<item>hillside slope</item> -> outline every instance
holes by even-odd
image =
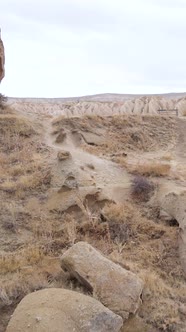
[[[169,216],[167,220],[162,216],[161,197],[173,190],[184,190],[186,178],[184,153],[185,139],[183,121],[177,118],[143,115],[117,115],[110,117],[89,116],[73,117],[55,117],[52,104],[48,103],[45,110],[42,105],[31,103],[28,109],[20,100],[15,109],[6,108],[0,115],[0,196],[1,202],[0,221],[0,331],[4,332],[14,308],[24,295],[35,290],[50,287],[58,287],[71,288],[85,292],[80,286],[68,279],[68,275],[60,267],[60,257],[70,246],[79,241],[87,241],[109,258],[140,276],[145,283],[142,304],[138,313],[147,331],[167,331],[184,332],[185,328],[184,304],[186,296],[185,278],[180,262],[178,246],[178,224]],[[133,178],[142,174],[148,183],[153,184],[153,190],[143,197],[135,196],[132,190]],[[132,319],[130,326],[132,332],[137,331],[136,323]],[[73,103],[74,107],[78,109],[80,103]]]

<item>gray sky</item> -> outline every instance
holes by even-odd
[[[40,97],[54,97],[77,96],[90,94],[111,92],[116,93],[156,93],[178,91],[186,91],[186,0],[1,0],[0,17],[0,25],[2,29],[2,36],[6,50],[6,75],[0,87],[1,91],[9,96]]]

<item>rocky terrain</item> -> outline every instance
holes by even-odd
[[[25,295],[34,292],[32,297],[25,298],[18,306],[6,331],[26,330],[41,331],[52,331],[53,327],[61,329],[68,323],[69,329],[80,331],[91,322],[97,322],[97,316],[89,316],[89,299],[81,298],[82,294],[96,300],[95,306],[103,305],[101,313],[108,309],[108,320],[100,318],[96,331],[185,331],[185,302],[186,298],[185,277],[185,223],[184,219],[185,185],[186,178],[185,163],[186,122],[184,117],[152,115],[129,115],[65,117],[58,117],[34,111],[17,110],[7,105],[0,113],[0,133],[1,154],[0,165],[1,178],[0,187],[1,204],[0,285],[0,331],[5,332],[10,317],[17,305]],[[75,318],[78,314],[75,306],[69,303],[68,309],[59,305],[60,295],[56,298],[52,292],[56,288],[61,290],[61,302],[65,296],[74,303],[74,297],[79,296],[78,301],[84,303],[83,312],[87,312],[86,317],[82,317],[82,326]],[[47,300],[43,300],[43,306],[38,306],[34,303],[40,303],[40,296],[54,297],[47,306]],[[40,293],[40,289],[45,289],[47,293]],[[107,317],[107,311],[99,317]],[[73,293],[62,293],[64,289]],[[28,319],[24,312],[30,312]],[[85,328],[85,332],[94,330]]]
[[[171,95],[157,96],[101,95],[66,100],[62,99],[21,99],[9,98],[7,103],[1,100],[0,115],[0,326],[0,332],[30,331],[35,332],[81,332],[185,332],[186,318],[186,232],[185,204],[186,200],[186,136],[185,95]],[[170,110],[178,107],[178,116],[173,112],[158,113],[159,108]]]
[[[10,105],[15,109],[23,110],[27,110],[27,112],[39,112],[45,114],[47,113],[53,115],[62,115],[66,117],[73,117],[87,115],[97,115],[102,116],[125,114],[157,114],[159,109],[163,109],[169,111],[177,108],[179,115],[183,115],[186,111],[186,94],[180,94],[150,95],[149,96],[133,95],[118,95],[112,94],[98,95],[86,97],[75,98],[37,99],[21,98],[23,99],[10,98],[9,101]]]

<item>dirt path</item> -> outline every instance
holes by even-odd
[[[55,157],[60,150],[69,151],[72,157],[69,163],[64,162],[63,166],[66,167],[67,174],[70,173],[74,175],[80,187],[95,187],[101,189],[103,194],[108,197],[108,198],[117,202],[123,202],[126,198],[129,193],[130,184],[131,178],[127,172],[116,164],[114,162],[106,160],[89,153],[85,151],[80,147],[76,144],[75,139],[70,131],[66,131],[66,138],[64,142],[60,144],[55,142],[55,137],[56,136],[52,135],[53,130],[52,125],[52,121],[48,119],[49,120],[44,120],[42,124],[45,132],[44,137],[44,142],[53,150]]]
[[[117,202],[123,202],[128,197],[131,180],[131,176],[123,169],[111,161],[98,157],[83,150],[77,143],[75,138],[70,131],[66,131],[66,139],[61,145],[55,142],[56,137],[52,134],[53,130],[52,125],[52,121],[55,117],[55,115],[51,116],[50,114],[41,114],[37,112],[30,111],[25,114],[25,111],[21,111],[22,114],[27,116],[33,123],[40,124],[42,128],[41,133],[44,142],[51,150],[51,163],[53,159],[56,164],[56,157],[59,150],[66,150],[70,152],[72,157],[69,163],[63,163],[63,170],[59,167],[56,166],[54,180],[54,187],[58,188],[60,187],[65,176],[69,173],[73,173],[81,187],[88,187],[101,188],[104,194]],[[171,166],[177,173],[181,180],[167,179],[160,179],[160,189],[158,194],[160,198],[172,191],[180,192],[186,188],[186,180],[182,175],[185,171],[186,149],[186,118],[178,118],[178,140],[175,147],[171,151],[173,158],[171,161]],[[161,160],[165,151],[160,151],[157,153],[149,153],[143,154],[143,160]],[[131,162],[137,163],[136,154]]]

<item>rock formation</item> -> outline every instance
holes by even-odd
[[[62,268],[64,268],[69,271],[73,278],[75,278],[82,284],[95,294],[96,294],[96,298],[112,311],[121,316],[124,320],[128,319],[130,314],[135,314],[141,302],[140,298],[143,288],[143,283],[140,278],[131,272],[114,263],[105,257],[86,242],[79,242],[64,253],[61,259]]]
[[[185,210],[186,202],[186,191],[184,191],[180,194],[178,194],[173,192],[165,196],[165,197],[162,202],[162,207],[171,217],[176,219],[179,225],[179,232],[178,239],[179,249],[180,261],[185,275],[186,277],[186,208]]]
[[[173,95],[169,98],[165,95],[161,95],[157,96],[152,96],[148,97],[144,96],[140,97],[131,97],[127,100],[117,102],[113,101],[109,102],[105,101],[104,102],[97,100],[85,101],[82,99],[79,103],[73,102],[66,102],[61,99],[59,101],[54,99],[39,99],[35,100],[29,99],[18,99],[12,98],[10,99],[15,110],[25,110],[37,113],[56,115],[62,115],[65,117],[77,117],[87,115],[109,116],[127,114],[144,114],[142,115],[149,114],[158,114],[158,109],[170,110],[177,109],[179,115],[185,114],[186,106],[186,99],[185,95],[180,97],[177,95]],[[65,134],[63,132],[58,135],[56,140],[57,144],[63,142],[65,138]],[[169,115],[175,115],[175,112],[170,112]],[[165,114],[165,112],[161,114]]]
[[[60,152],[59,150],[57,157],[59,161],[63,161],[68,159],[72,156],[71,155],[69,151],[61,150]]]
[[[41,332],[88,332],[119,332],[123,324],[122,318],[103,306],[100,302],[93,298],[74,291],[62,289],[44,289],[46,290],[37,291],[26,296],[17,307],[8,325],[6,332],[17,332],[21,331],[24,332],[28,331]]]
[[[0,82],[1,82],[5,75],[5,71],[4,67],[5,63],[5,58],[4,47],[1,37],[1,29],[0,32]]]

